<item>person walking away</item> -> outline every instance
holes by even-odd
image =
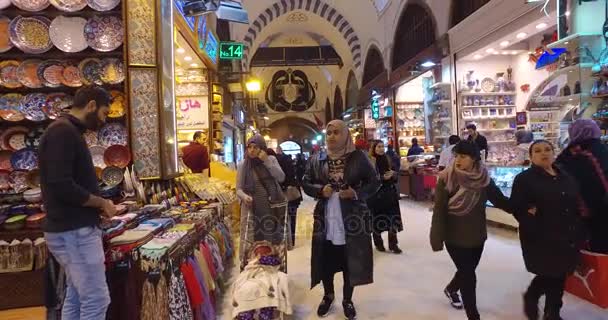
[[[472,142],[474,142],[477,146],[480,152],[483,151],[485,152],[485,156],[483,157],[484,161],[487,160],[489,153],[488,143],[486,137],[480,134],[477,130],[477,126],[474,124],[470,124],[466,126],[466,128],[469,134],[467,141]]]
[[[306,169],[306,161],[305,157],[303,153],[299,153],[296,157],[296,172],[297,180],[300,186],[302,184],[302,180]]]
[[[419,146],[417,138],[414,138],[410,141],[412,142],[412,146],[409,149],[407,155],[407,157],[420,155],[424,153],[425,152],[423,148]]]
[[[370,150],[370,156],[378,172],[382,182],[379,191],[368,200],[369,207],[372,213],[373,229],[373,241],[375,246],[378,251],[382,252],[386,251],[381,234],[388,231],[389,250],[396,254],[401,254],[402,252],[398,245],[397,233],[403,231],[403,224],[400,211],[399,200],[395,185],[397,173],[391,169],[391,164],[388,156],[384,150],[384,145],[382,141],[377,140],[372,143]]]
[[[194,173],[203,173],[204,170],[209,169],[210,165],[209,154],[208,150],[206,146],[206,138],[205,134],[201,131],[196,131],[193,136],[193,141],[188,145],[182,148],[182,158],[186,166]]]
[[[392,143],[388,143],[386,154],[390,160],[392,170],[398,173],[399,173],[401,165],[401,162],[400,157],[395,151]]]
[[[97,131],[105,122],[111,101],[110,94],[100,87],[83,87],[76,92],[71,110],[51,124],[41,138],[38,154],[39,158],[41,187],[47,215],[44,227],[44,233],[48,249],[66,272],[67,280],[67,288],[62,313],[62,320],[105,320],[110,298],[105,273],[105,258],[102,241],[102,231],[98,226],[102,218],[110,218],[117,212],[111,201],[99,197],[98,183],[90,152],[82,134],[87,130]]]
[[[454,158],[453,149],[456,144],[460,142],[460,137],[456,135],[451,135],[448,139],[449,146],[448,146],[441,151],[440,156],[438,164],[439,170],[441,171],[453,164]]]
[[[334,274],[343,271],[344,282],[343,293],[343,306],[344,314],[347,319],[356,319],[356,311],[352,299],[354,287],[373,283],[373,254],[371,246],[371,215],[366,204],[367,199],[379,189],[379,183],[377,175],[366,153],[355,148],[346,123],[340,120],[335,120],[328,123],[326,130],[327,153],[318,154],[310,158],[303,181],[303,188],[306,194],[318,200],[314,212],[314,227],[312,241],[311,268],[311,289],[323,281],[324,296],[317,310],[318,316],[323,317],[329,313],[335,297],[334,290]]]
[[[281,271],[286,272],[287,265],[285,224],[287,204],[280,185],[286,178],[276,158],[266,153],[266,142],[261,135],[257,134],[248,140],[245,159],[239,164],[237,172],[237,195],[241,202],[241,225],[240,248],[241,270],[248,264],[249,250],[256,241],[268,241],[277,247],[282,262]]]
[[[445,245],[449,254],[455,265],[457,270],[452,280],[443,291],[455,309],[462,309],[463,305],[469,320],[481,320],[476,301],[476,269],[480,261],[487,237],[486,216],[486,204],[488,200],[496,207],[511,212],[508,200],[490,177],[487,170],[481,161],[479,150],[475,144],[465,141],[460,141],[454,148],[455,159],[453,164],[440,173],[436,191],[430,236],[432,250],[441,251]],[[459,291],[462,297],[460,301]]]
[[[575,180],[564,171],[557,167],[554,162],[555,156],[553,144],[544,140],[537,140],[530,146],[530,157],[533,166],[515,177],[511,199],[515,217],[519,223],[519,232],[523,255],[527,270],[536,275],[524,296],[524,312],[529,320],[539,319],[538,303],[541,296],[546,295],[544,320],[561,320],[560,313],[566,277],[574,272],[579,260],[579,250],[584,234],[581,224],[579,205],[579,195]]]
[[[585,209],[588,211],[588,223],[590,234],[590,251],[602,254],[608,254],[608,147],[601,142],[601,130],[594,120],[577,120],[569,127],[570,145],[557,157],[557,164],[565,169],[577,182]]]
[[[291,246],[295,246],[296,231],[297,213],[299,205],[303,201],[299,184],[296,177],[296,172],[294,163],[290,155],[284,154],[281,147],[278,147],[276,156],[279,164],[285,175],[285,180],[281,185],[282,189],[286,196],[288,201],[288,212],[290,227],[290,241]]]

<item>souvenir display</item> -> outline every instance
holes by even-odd
[[[28,189],[28,184],[27,179],[28,175],[28,171],[16,168],[15,167],[14,163],[13,163],[14,153],[11,161],[13,164],[14,171],[9,174],[9,183],[14,192],[19,193],[20,193]]]
[[[110,92],[113,100],[109,108],[108,118],[119,118],[123,117],[126,113],[126,101],[123,93],[119,91],[114,90]]]
[[[27,171],[32,170],[38,167],[38,162],[37,153],[34,149],[30,148],[26,148],[17,151],[12,155],[11,160],[12,165],[14,169],[19,170],[23,170]]]
[[[112,58],[108,58],[102,60],[100,67],[100,75],[101,79],[104,83],[111,84],[117,84],[123,82],[125,78],[124,65],[122,61],[118,59]]]
[[[120,4],[121,0],[87,0],[87,4],[93,9],[97,11],[107,11],[111,10],[115,8]]]
[[[3,192],[10,189],[11,188],[9,180],[10,180],[9,175],[10,175],[10,171],[8,170],[0,170],[0,191]],[[11,171],[12,169],[12,164],[11,166]]]
[[[25,140],[26,134],[22,132],[17,132],[7,137],[8,139],[8,143],[7,143],[10,148],[11,149],[17,151],[26,148]]]
[[[11,157],[13,153],[12,151],[4,150],[0,152],[0,170],[3,170],[12,171]]]
[[[27,217],[26,220],[26,228],[31,229],[40,229],[42,226],[46,217],[46,213],[37,213],[39,214],[34,214]]]
[[[128,143],[128,134],[126,129],[123,124],[117,123],[108,123],[98,131],[98,140],[100,144],[105,147],[108,147],[112,145],[121,145],[126,146]]]
[[[20,81],[25,87],[32,88],[40,88],[44,86],[41,80],[38,76],[38,68],[42,61],[40,60],[26,60],[21,63],[17,70],[17,75]]]
[[[32,203],[38,203],[42,201],[42,193],[40,188],[34,188],[24,192],[23,196],[25,201]]]
[[[87,42],[85,38],[84,29],[87,22],[84,18],[78,17],[73,17],[57,16],[52,22],[49,29],[50,38],[53,44],[60,50],[69,53],[79,52],[85,50],[88,46]]]
[[[20,112],[22,99],[24,97],[20,94],[11,93],[0,96],[0,118],[7,121],[14,122],[22,121],[24,118],[23,114]]]
[[[33,169],[35,170],[32,170],[27,173],[27,177],[26,182],[28,187],[33,188],[40,187],[40,171],[37,169]]]
[[[70,63],[69,63],[65,65],[63,72],[63,77],[62,84],[69,87],[79,87],[83,85],[82,78],[80,72],[80,71],[77,65]]]
[[[45,105],[47,100],[47,95],[40,93],[35,94],[29,94],[25,96],[22,102],[20,111],[24,116],[27,119],[31,121],[38,122],[43,121],[47,119],[47,117],[43,110],[43,106]]]
[[[7,60],[0,62],[0,85],[5,87],[11,89],[22,87],[22,85],[17,74],[17,71],[20,65],[18,61],[10,60]]]
[[[25,136],[25,146],[29,148],[32,148],[37,149],[39,145],[40,141],[41,138],[44,132],[44,128],[43,127],[39,127],[29,131]]]
[[[103,169],[106,167],[106,163],[104,160],[104,155],[106,150],[107,149],[101,146],[91,146],[89,148],[93,163],[94,166]]]
[[[36,54],[40,54],[49,51],[53,46],[49,34],[49,28],[51,21],[47,18],[43,16],[36,16],[28,17],[18,16],[12,20],[9,26],[9,31],[10,39],[15,46],[25,53]],[[31,0],[22,0],[26,2]]]
[[[124,30],[122,21],[119,17],[113,16],[97,16],[90,18],[85,26],[84,32],[88,45],[95,50],[105,52],[112,51],[121,46],[124,40]]]
[[[49,87],[57,87],[61,86],[64,81],[63,74],[64,69],[64,65],[61,61],[57,60],[49,60],[41,62],[38,67],[37,74],[38,78],[44,86]]]
[[[49,0],[51,4],[59,10],[67,12],[74,12],[79,11],[83,9],[87,6],[87,1],[85,0]]]
[[[11,0],[0,0],[0,10],[8,8],[11,4]]]
[[[107,148],[104,153],[103,157],[104,161],[107,166],[111,166],[118,167],[123,169],[127,167],[131,160],[130,152],[128,148],[124,146],[120,145],[114,145]]]
[[[98,136],[97,132],[91,131],[92,130],[87,130],[83,135],[85,141],[89,147],[98,145]]]
[[[12,42],[10,41],[9,34],[9,26],[11,21],[8,17],[0,15],[0,53],[2,53],[6,52],[12,48],[13,46]]]
[[[64,93],[52,93],[47,95],[47,99],[45,104],[43,105],[42,110],[46,115],[49,119],[54,120],[58,118],[65,108],[70,107],[73,102],[73,97],[69,96]]]
[[[102,179],[103,183],[110,187],[114,187],[120,185],[118,184],[122,183],[124,177],[123,170],[117,167],[115,167],[109,166],[111,167],[106,167],[102,172]]]
[[[49,0],[12,0],[12,3],[17,7],[22,10],[26,11],[35,12],[41,11],[45,9],[50,5]]]
[[[91,85],[93,84],[100,85],[103,83],[101,79],[101,70],[100,68],[101,60],[94,58],[89,58],[84,60],[79,64],[79,68],[81,76],[82,82],[86,85]]]
[[[494,92],[496,88],[496,82],[492,79],[488,77],[489,78],[484,78],[481,82],[481,89],[485,92]]]
[[[6,220],[3,225],[3,228],[10,231],[14,231],[23,229],[25,227],[27,215],[16,215]]]

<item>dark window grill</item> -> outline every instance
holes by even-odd
[[[429,47],[435,42],[435,24],[432,16],[427,9],[417,4],[409,4],[405,9],[401,15],[397,29],[395,33],[395,37],[392,61],[392,69],[394,70],[406,63],[420,52]]]

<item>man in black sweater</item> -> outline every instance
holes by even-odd
[[[62,319],[71,319],[104,320],[110,300],[105,274],[105,260],[102,242],[102,233],[98,226],[102,216],[111,217],[117,212],[113,203],[98,196],[99,192],[96,175],[91,156],[82,134],[87,130],[98,130],[105,121],[109,110],[111,98],[107,91],[99,87],[85,87],[77,91],[70,111],[51,124],[42,137],[39,148],[39,157],[41,186],[47,214],[44,230],[48,248],[66,272],[68,281],[67,291],[62,312]]]
[[[479,133],[475,124],[470,124],[466,126],[466,128],[469,134],[467,141],[474,142],[477,146],[480,152],[485,150],[485,155],[484,160],[487,160],[488,156],[488,143],[486,137],[480,134]]]

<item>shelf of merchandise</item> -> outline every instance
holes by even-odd
[[[603,35],[598,33],[579,33],[571,35],[547,45],[547,48],[553,48],[562,47],[569,44],[569,42],[577,40],[582,37],[595,37],[599,38],[603,37]]]
[[[431,89],[435,89],[441,87],[450,87],[451,85],[451,83],[443,82],[438,82],[429,87]]]
[[[440,101],[436,101],[431,104],[436,105],[440,105],[447,104],[451,104],[451,101],[449,100],[438,100]]]
[[[516,115],[513,115],[509,116],[504,116],[486,117],[463,117],[463,120],[467,121],[468,120],[506,120],[516,118]]]
[[[435,139],[447,139],[451,136],[436,136]]]
[[[592,63],[584,63],[580,64],[577,64],[570,66],[558,69],[553,73],[555,74],[559,74],[571,72],[578,71],[581,69],[585,69],[592,68],[594,64]]]
[[[500,129],[479,129],[476,131],[485,132],[493,132],[510,131],[514,131],[518,129],[514,128],[502,128]]]
[[[506,143],[516,143],[516,141],[514,140],[506,140],[504,141],[498,140],[494,141],[488,141],[489,144],[493,144]]]
[[[461,92],[460,95],[463,96],[513,96],[517,95],[517,91],[509,91],[507,92]]]
[[[532,121],[529,123],[534,124],[559,124],[562,123],[558,121],[546,122],[543,121],[539,122]]]
[[[434,118],[431,120],[436,121],[451,121],[451,118],[449,117],[441,117],[439,118]]]
[[[517,106],[513,105],[481,105],[477,106],[462,106],[462,108],[514,108]]]

